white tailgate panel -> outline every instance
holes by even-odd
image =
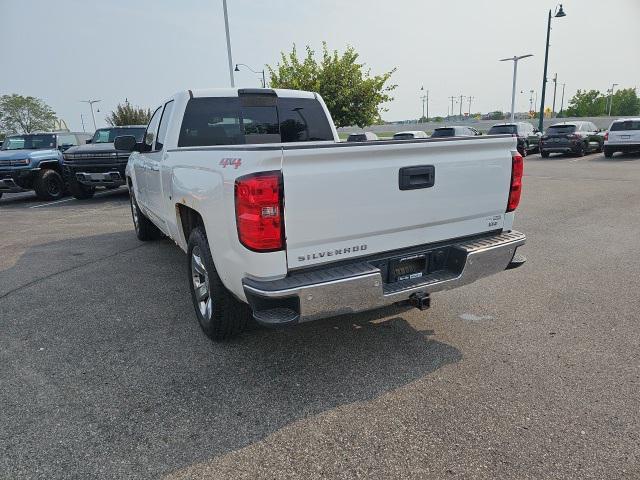
[[[502,137],[493,139],[393,144],[377,144],[357,146],[305,149],[284,149],[283,166],[288,267],[296,268],[465,236],[502,228],[511,175],[511,150],[515,149],[515,139]],[[399,189],[399,169],[403,167],[433,165],[435,169],[434,187],[403,191]]]

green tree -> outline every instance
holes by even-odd
[[[581,117],[605,115],[606,99],[599,90],[578,90],[569,102],[569,106],[566,110],[566,116],[571,117]]]
[[[381,122],[381,113],[387,110],[380,105],[394,99],[389,95],[397,86],[388,82],[395,69],[380,75],[371,76],[370,69],[366,69],[365,64],[358,62],[358,53],[350,45],[341,56],[337,50],[329,52],[326,42],[323,42],[321,61],[316,60],[314,51],[307,45],[305,58],[299,58],[294,44],[291,53],[282,52],[280,62],[274,67],[267,65],[270,77],[270,85],[275,88],[287,88],[318,92],[323,98],[332,116],[336,127],[351,126],[356,125],[362,127]]]
[[[125,98],[125,103],[117,105],[116,110],[111,112],[106,118],[107,123],[112,126],[139,125],[147,125],[151,117],[151,110],[138,107],[133,107]]]
[[[640,99],[638,96],[635,88],[628,88],[624,89],[621,89],[615,92],[612,98],[611,111],[612,115],[617,116],[631,116],[640,114]]]
[[[13,94],[0,96],[0,131],[8,133],[29,133],[40,130],[52,130],[56,117],[55,112],[43,100],[30,96],[25,96]]]

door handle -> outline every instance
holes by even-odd
[[[151,171],[159,171],[160,169],[160,167],[156,165],[150,165],[149,168]]]
[[[434,186],[435,180],[435,167],[431,165],[420,166],[404,167],[399,170],[399,190],[407,190],[427,188]]]

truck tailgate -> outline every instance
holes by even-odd
[[[511,152],[516,146],[513,137],[487,137],[445,141],[385,142],[366,144],[341,144],[318,148],[284,147],[283,162],[285,224],[288,268],[292,269],[471,235],[502,228],[509,193],[511,173]]]

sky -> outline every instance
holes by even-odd
[[[374,74],[398,68],[391,81],[398,85],[382,119],[390,121],[420,117],[422,110],[420,87],[430,91],[429,115],[446,115],[452,96],[472,96],[472,112],[510,111],[513,64],[497,60],[515,55],[534,54],[519,63],[516,111],[529,110],[530,90],[541,91],[547,15],[558,3],[545,0],[402,0],[390,1],[359,0],[343,1],[331,0],[228,0],[233,63],[244,63],[256,70],[277,62],[281,51],[289,51],[294,43],[301,50],[308,44],[318,52],[324,39],[331,49],[343,50],[350,44]],[[230,86],[222,0],[0,0],[0,43],[3,47],[0,75],[0,95],[15,93],[39,97],[46,101],[73,130],[82,130],[81,114],[88,132],[92,126],[90,108],[79,100],[98,99],[96,121],[98,127],[105,125],[105,116],[126,98],[134,105],[154,107],[180,89]],[[606,91],[615,82],[621,87],[640,87],[640,0],[566,0],[563,4],[567,17],[552,20],[548,76],[558,75],[557,111],[560,106],[561,84],[566,83],[565,104],[578,88]],[[260,77],[246,70],[235,73],[236,86],[260,86]],[[553,83],[547,86],[547,105],[552,105]],[[469,110],[466,97],[462,111]]]

